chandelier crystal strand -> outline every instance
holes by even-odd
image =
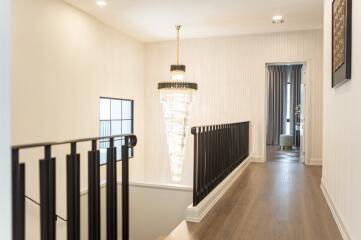
[[[176,26],[177,34],[177,54],[176,65],[171,65],[171,81],[163,82],[158,83],[158,88],[160,92],[160,99],[163,109],[168,149],[170,160],[170,166],[171,178],[173,182],[179,182],[182,180],[183,164],[185,153],[187,135],[189,128],[189,117],[192,104],[194,101],[194,93],[198,87],[196,83],[184,82],[185,65],[179,65],[179,34],[180,26]]]

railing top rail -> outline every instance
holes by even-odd
[[[225,126],[230,125],[245,124],[251,122],[249,121],[245,121],[241,122],[227,123],[221,124],[205,125],[199,126],[195,126],[191,128],[191,133],[194,134],[195,134],[197,129],[202,128],[212,127]]]
[[[18,150],[22,149],[35,148],[48,146],[61,145],[75,143],[93,141],[115,138],[128,137],[129,139],[129,147],[134,147],[137,143],[137,139],[136,135],[132,134],[118,134],[120,135],[115,135],[99,137],[82,138],[70,140],[55,142],[57,141],[49,142],[44,142],[29,144],[16,145],[12,146],[12,150]]]

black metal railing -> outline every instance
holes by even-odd
[[[223,124],[217,125],[193,127],[191,131],[194,136],[194,169],[193,192],[193,205],[195,206],[200,202],[223,180],[238,166],[249,156],[249,122],[241,122],[239,123]]]
[[[40,228],[41,240],[56,240],[56,221],[60,219],[67,222],[67,240],[80,240],[80,155],[77,151],[77,144],[83,142],[87,142],[91,143],[91,149],[88,153],[88,228],[89,240],[100,240],[101,232],[100,215],[100,152],[97,146],[99,141],[108,140],[110,144],[107,150],[106,203],[106,235],[108,240],[117,240],[117,177],[116,148],[114,145],[114,139],[119,138],[125,139],[122,149],[122,240],[129,240],[129,148],[133,148],[137,144],[137,139],[135,135],[130,134],[126,135],[117,135],[105,137],[86,138],[60,142],[52,142],[12,146],[12,176],[13,188],[12,192],[13,200],[13,240],[22,240],[26,239],[25,232],[25,200],[28,199],[40,206]],[[39,173],[40,201],[39,203],[25,195],[25,169],[26,161],[20,161],[19,155],[20,151],[28,148],[44,148],[44,158],[39,160]],[[52,148],[57,145],[66,145],[70,145],[70,153],[66,155],[67,218],[62,218],[56,214],[56,160],[52,155]]]

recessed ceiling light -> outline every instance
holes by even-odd
[[[102,7],[106,6],[107,4],[108,3],[104,0],[97,0],[96,3],[97,6]]]
[[[279,24],[284,23],[284,21],[283,16],[279,15],[275,15],[277,16],[273,16],[273,22],[272,20],[273,24]]]

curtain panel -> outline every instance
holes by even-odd
[[[284,133],[286,126],[286,119],[287,93],[287,73],[288,75],[287,67],[283,66],[268,66],[268,103],[267,136],[267,145],[279,145],[279,140],[280,134]]]

